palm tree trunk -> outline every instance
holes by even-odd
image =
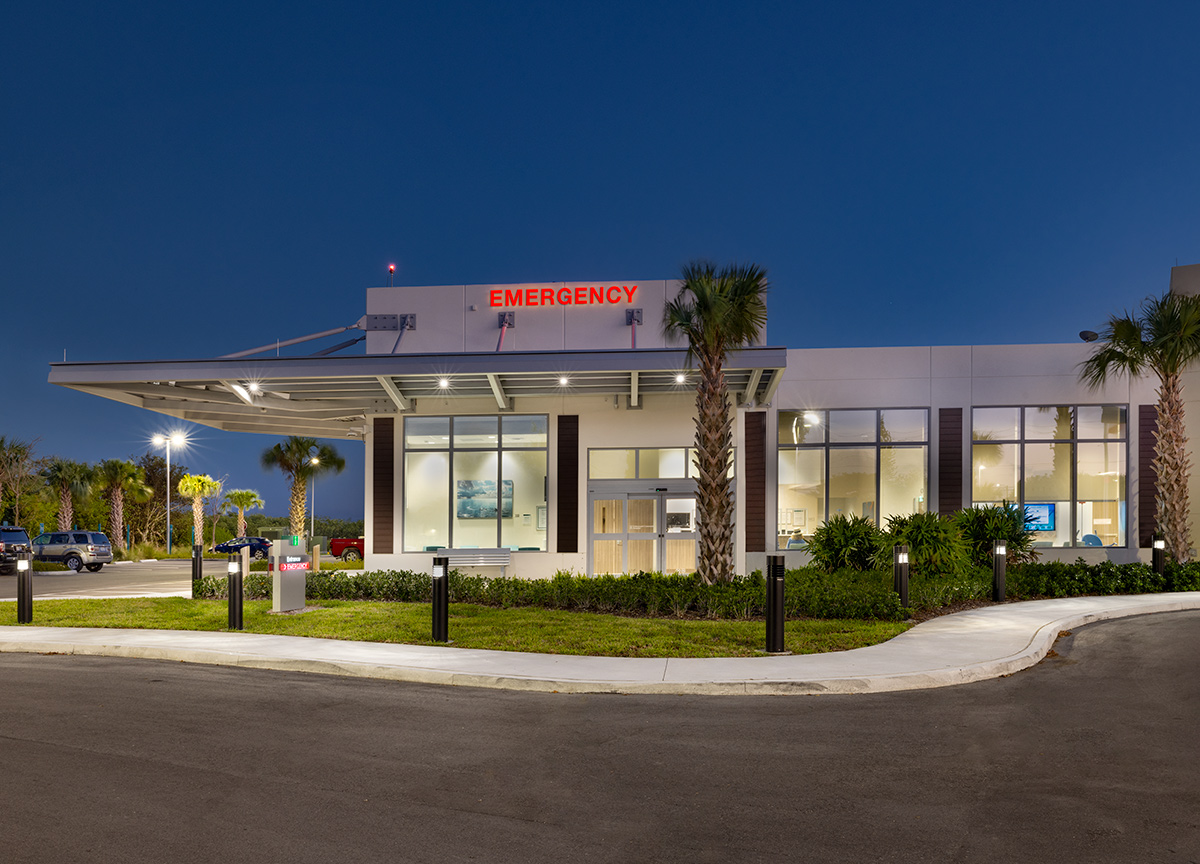
[[[244,508],[238,508],[237,536],[242,537],[246,536],[246,525],[244,515]]]
[[[1191,545],[1189,528],[1190,514],[1188,487],[1191,467],[1188,451],[1181,377],[1177,375],[1163,376],[1158,395],[1158,430],[1155,443],[1155,455],[1152,465],[1157,477],[1156,522],[1165,542],[1167,554],[1178,563],[1185,563],[1190,559]]]
[[[111,490],[110,497],[110,531],[114,536],[109,539],[120,549],[126,550],[124,534],[123,511],[123,489],[118,485]]]
[[[69,486],[61,483],[59,491],[59,504],[57,518],[58,531],[70,531],[73,517],[73,504],[71,491]]]
[[[734,512],[731,487],[728,475],[728,459],[732,441],[732,422],[730,416],[721,355],[699,356],[700,378],[697,394],[696,438],[698,478],[697,486],[699,550],[698,574],[706,584],[731,580],[734,571],[733,548]]]
[[[203,497],[197,494],[193,499],[193,518],[194,536],[193,543],[203,544]]]
[[[291,485],[289,514],[291,534],[299,536],[304,533],[304,524],[307,504],[306,499],[306,479],[302,477],[294,477]]]

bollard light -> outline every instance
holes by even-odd
[[[1006,543],[1002,539],[994,542],[993,557],[993,586],[992,599],[996,602],[1001,602],[1005,600],[1006,594]]]
[[[448,635],[448,581],[449,559],[444,557],[435,557],[431,573],[432,579],[432,641],[439,642],[449,642]]]
[[[785,577],[784,556],[767,556],[765,618],[766,616],[766,653],[773,654],[787,653],[785,649],[784,609],[784,593]]]
[[[1163,574],[1165,569],[1165,541],[1161,536],[1155,535],[1152,545],[1152,570],[1157,574]]]
[[[227,584],[228,604],[228,629],[239,630],[244,629],[243,620],[243,583],[240,556],[231,553],[228,558],[227,568],[228,576]]]
[[[23,624],[32,623],[33,614],[32,599],[33,594],[31,560],[30,562],[31,553],[24,553],[16,560],[17,572],[17,601],[18,623]]]
[[[909,606],[909,550],[907,545],[897,545],[893,547],[894,562],[893,569],[894,582],[893,589],[899,595],[902,608]]]

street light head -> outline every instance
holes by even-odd
[[[152,443],[156,446],[162,446],[167,440],[164,436],[160,435],[154,435],[152,439]]]
[[[181,446],[187,443],[186,437],[181,433],[174,433],[171,437],[171,443],[177,446]]]
[[[1079,332],[1079,337],[1085,342],[1090,343],[1098,340],[1099,336],[1095,331],[1084,330]]]
[[[316,465],[320,463],[320,461],[318,457],[314,456],[310,459],[310,464]]]

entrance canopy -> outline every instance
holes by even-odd
[[[698,373],[687,364],[687,352],[680,349],[621,350],[287,357],[245,357],[202,360],[52,363],[48,382],[222,430],[319,437],[360,437],[366,433],[368,416],[414,411],[418,400],[435,398],[447,402],[484,398],[493,400],[499,411],[514,410],[514,401],[527,397],[605,395],[624,397],[636,407],[647,394],[688,392],[694,388]],[[771,402],[786,366],[785,347],[751,347],[730,353],[725,369],[727,385],[739,404]]]

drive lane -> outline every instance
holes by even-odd
[[[630,697],[516,693],[104,658],[0,655],[0,731],[5,768],[0,775],[0,816],[7,860],[16,862],[387,861],[816,861],[933,861],[1200,862],[1200,746],[1195,732],[1200,715],[1200,612],[1181,612],[1093,625],[1059,641],[1053,658],[1008,678],[949,688],[879,695],[806,697]]]

